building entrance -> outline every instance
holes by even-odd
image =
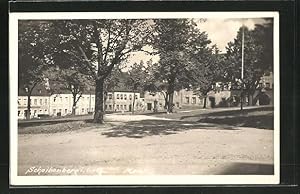
[[[152,103],[147,103],[147,110],[152,110]]]

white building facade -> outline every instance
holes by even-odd
[[[44,116],[49,116],[53,117],[60,116],[67,116],[72,114],[73,104],[73,98],[72,94],[54,94],[50,95],[35,95],[30,97],[31,101],[31,105],[30,118],[40,118]],[[140,93],[126,92],[109,92],[106,97],[105,102],[105,110],[108,112],[126,112],[134,110],[135,111],[141,111],[145,110],[144,98],[141,98]],[[93,114],[95,106],[95,94],[82,94],[77,103],[75,109],[75,115],[80,115]],[[18,119],[26,119],[27,109],[27,96],[18,96]]]

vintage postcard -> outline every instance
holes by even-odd
[[[213,184],[279,184],[279,141],[280,137],[279,84],[279,12],[63,12],[17,13],[9,13],[10,123],[10,184],[14,186],[23,185],[190,185]]]

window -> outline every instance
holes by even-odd
[[[124,106],[124,110],[127,110],[127,106],[125,104]]]
[[[138,99],[138,97],[135,93],[135,99]]]
[[[62,109],[59,109],[59,113],[63,112],[62,111]]]
[[[112,110],[112,105],[109,105],[109,109]]]
[[[108,97],[111,101],[112,97],[112,94],[108,94]]]
[[[44,111],[46,114],[48,110],[46,109]]]
[[[41,88],[40,90],[39,88],[38,91],[41,95],[42,91]]]
[[[34,110],[34,115],[36,115],[37,111],[38,110]]]
[[[105,110],[107,110],[107,105],[105,105]]]
[[[203,104],[203,98],[199,97],[199,103],[202,104]]]
[[[117,99],[119,99],[119,94],[117,94]]]
[[[119,110],[119,105],[117,105],[117,110]]]
[[[20,111],[18,111],[18,117],[20,115]]]
[[[84,101],[84,97],[80,97],[82,98],[82,101]]]
[[[189,104],[189,97],[185,97],[186,100],[186,104]]]
[[[69,113],[68,112],[67,108],[66,110],[65,108],[65,114]]]
[[[40,99],[40,105],[44,104],[42,103],[42,99]]]
[[[42,110],[40,108],[40,113],[42,113]]]
[[[123,94],[120,94],[120,99],[123,100]]]
[[[18,99],[18,105],[20,105],[20,103],[21,99]]]
[[[179,107],[179,102],[176,102],[176,106]]]
[[[34,99],[34,105],[37,105],[37,99]]]
[[[266,83],[266,88],[270,88],[270,83]]]
[[[120,105],[121,110],[123,110],[123,105]]]
[[[47,105],[47,99],[45,99],[45,105]]]
[[[84,108],[82,108],[82,113],[84,113]]]
[[[25,99],[23,99],[24,105],[27,105],[27,100]]]
[[[92,97],[92,101],[94,101],[94,97]]]
[[[68,102],[68,97],[65,97],[65,101]]]
[[[192,97],[192,104],[196,104],[196,97]]]
[[[91,110],[93,113],[94,109],[94,108],[92,108]]]
[[[53,100],[54,103],[56,101],[56,97],[54,97]]]
[[[127,96],[128,95],[124,94],[124,100],[127,100]]]
[[[62,102],[62,97],[60,97],[60,102]]]
[[[131,101],[132,99],[132,95],[130,93],[129,98]]]
[[[56,109],[53,109],[53,114],[56,114]]]

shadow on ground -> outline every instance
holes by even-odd
[[[188,130],[194,129],[211,130],[238,130],[235,127],[223,125],[208,124],[204,123],[189,122],[169,120],[143,120],[139,121],[131,121],[126,123],[122,125],[115,126],[108,130],[109,131],[102,132],[102,135],[106,135],[108,137],[119,137],[138,138],[142,138],[147,136],[162,135],[169,135],[174,134]]]
[[[65,123],[74,122],[74,120],[69,120],[65,119],[67,120],[34,120],[26,122],[20,122],[18,123],[18,127],[26,127],[39,126],[52,125],[56,124]]]
[[[195,121],[202,123],[206,123],[221,124],[234,126],[241,127],[249,127],[263,129],[272,129],[274,128],[273,123],[274,119],[273,112],[273,107],[264,107],[262,108],[257,108],[242,110],[244,111],[238,110],[230,110],[226,111],[214,112],[203,114],[184,116],[181,117],[180,120],[184,120]]]
[[[268,115],[250,116],[239,116],[233,117],[227,118],[229,117],[221,118],[209,118],[209,117],[198,120],[198,122],[201,122],[219,124],[232,125],[240,127],[250,127],[264,129],[269,129],[273,130],[273,114],[266,114]]]
[[[234,162],[236,163],[231,164],[227,166],[222,170],[216,173],[218,175],[259,175],[273,175],[274,173],[274,165],[270,164],[249,163]]]

